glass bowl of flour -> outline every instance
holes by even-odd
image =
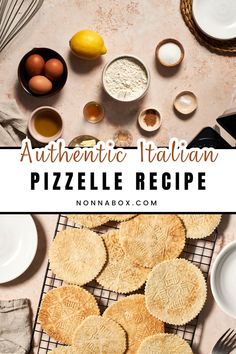
[[[150,81],[150,74],[148,69],[142,61],[138,58],[134,56],[128,55],[122,55],[110,61],[104,68],[102,78],[104,90],[114,99],[121,102],[132,102],[140,99],[146,94],[149,87]]]

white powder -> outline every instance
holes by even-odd
[[[180,104],[184,107],[188,107],[192,105],[193,103],[194,105],[194,98],[192,96],[188,95],[182,95],[179,99],[179,104]]]
[[[111,96],[119,100],[124,101],[129,101],[134,100],[138,98],[143,94],[147,87],[148,81],[147,73],[143,65],[136,60],[132,58],[122,58],[116,60],[109,65],[105,73],[105,80],[104,84],[106,89]]]
[[[169,65],[174,65],[178,63],[181,58],[181,51],[180,47],[176,44],[171,42],[164,44],[159,48],[158,55],[159,59],[161,62],[161,63]]]

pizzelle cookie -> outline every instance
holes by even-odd
[[[182,220],[186,228],[186,232],[187,232],[186,236],[187,238],[196,239],[204,238],[212,234],[212,232],[216,229],[219,224],[221,220],[222,215],[218,214],[180,214],[179,216]]]
[[[146,285],[145,292],[146,305],[148,310],[151,314],[164,322],[175,325],[182,325],[187,323],[197,316],[201,310],[205,302],[207,293],[206,288],[206,283],[203,275],[199,268],[188,261],[183,259],[176,259],[174,260],[166,261],[155,266],[149,275]]]
[[[163,322],[159,321],[148,312],[145,305],[145,295],[130,295],[114,303],[108,307],[105,311],[103,315],[106,318],[110,318],[120,324],[124,329],[127,333],[128,339],[128,347],[127,354],[136,354],[138,348],[142,341],[147,337],[155,334],[164,332],[164,326]]]
[[[189,345],[186,341],[182,339],[178,336],[173,334],[156,334],[158,335],[151,336],[145,339],[141,344],[137,352],[137,354],[165,354],[169,353],[178,354],[193,354],[193,353]]]
[[[127,346],[126,341],[126,334],[123,328],[117,323],[111,319],[98,316],[88,316],[76,330],[73,337],[73,345],[77,347],[78,351],[84,354],[123,354],[126,350]]]
[[[95,299],[89,292],[77,286],[63,286],[58,288],[51,290],[44,296],[39,313],[39,320],[44,331],[51,337],[64,344],[72,345],[73,334],[76,329],[82,322],[85,318],[91,315],[99,315],[100,312]]]
[[[111,221],[122,222],[122,221],[126,221],[135,217],[138,214],[110,214],[108,215]]]
[[[120,227],[120,242],[123,249],[133,260],[136,263],[147,268],[151,268],[162,261],[178,257],[184,248],[185,242],[185,229],[180,219],[175,215],[158,215],[140,215],[129,221],[122,223]]]
[[[120,293],[129,293],[138,289],[145,283],[148,273],[151,271],[133,263],[129,256],[126,255],[122,249],[119,243],[119,231],[115,230],[111,230],[104,234],[103,237],[107,251],[107,261],[102,271],[96,279],[99,284],[109,290]]]
[[[75,347],[69,346],[67,347],[59,347],[49,352],[51,354],[78,354],[78,349]]]
[[[74,214],[70,215],[67,215],[69,219],[78,224],[85,227],[89,228],[93,228],[104,225],[110,221],[114,221],[119,222],[128,220],[136,216],[138,214]]]
[[[98,275],[106,261],[106,251],[104,243],[101,236],[90,230],[86,229],[67,228],[67,229],[59,232],[53,242],[49,251],[49,259],[53,273],[57,275],[57,277],[62,279],[68,283],[74,284],[83,285],[93,280]]]
[[[88,228],[94,228],[105,224],[110,220],[108,214],[70,214],[66,216],[75,223]]]

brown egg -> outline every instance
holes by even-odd
[[[57,59],[51,59],[47,61],[45,65],[45,75],[51,80],[55,80],[59,79],[62,75],[64,71],[64,69],[63,65],[61,61]]]
[[[39,75],[43,72],[45,64],[43,57],[37,54],[36,54],[29,56],[26,61],[25,66],[27,72],[30,77],[34,76]]]
[[[29,82],[29,87],[32,92],[39,95],[43,95],[49,93],[52,89],[53,86],[51,81],[44,76],[38,75],[33,77],[32,77]]]

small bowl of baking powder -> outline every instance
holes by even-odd
[[[103,86],[105,91],[114,99],[121,102],[131,102],[136,101],[140,99],[145,96],[149,87],[150,81],[150,74],[148,69],[144,63],[138,58],[134,56],[130,55],[122,55],[111,60],[104,68],[102,78]]]

